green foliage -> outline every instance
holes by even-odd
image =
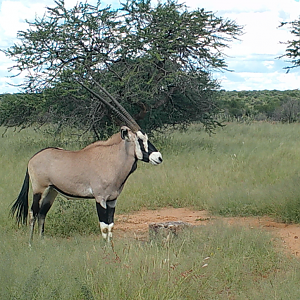
[[[153,6],[150,0],[132,0],[125,2],[119,10],[113,10],[109,7],[101,8],[100,1],[94,6],[87,3],[79,3],[71,9],[66,9],[63,0],[58,0],[56,8],[48,8],[43,17],[32,22],[29,29],[18,33],[19,42],[3,52],[16,63],[14,68],[21,72],[25,72],[26,78],[24,85],[26,91],[43,94],[40,105],[31,117],[42,114],[48,122],[66,124],[87,130],[93,130],[98,136],[108,124],[116,121],[99,101],[85,91],[74,79],[84,80],[89,87],[103,96],[102,92],[97,87],[95,80],[126,107],[147,132],[168,125],[187,125],[194,121],[200,121],[210,130],[219,124],[214,117],[218,111],[213,96],[219,85],[211,76],[211,70],[227,68],[223,53],[224,48],[241,33],[241,28],[232,21],[223,19],[201,9],[190,11],[185,6],[174,1],[169,1]],[[4,124],[9,124],[9,113],[5,120]]]
[[[96,212],[95,205],[94,201],[82,200],[67,200],[63,198],[59,197],[58,198],[51,209],[52,213],[47,217],[47,234],[58,236],[71,236],[75,234],[87,235],[90,234],[95,234],[99,233],[98,221],[98,217]]]
[[[270,120],[291,123],[300,121],[300,90],[294,90],[280,91],[274,90],[270,91],[266,90],[260,91],[223,91],[218,94],[219,105],[223,110],[222,116],[226,120],[241,120],[246,119],[259,120]]]
[[[38,112],[42,102],[43,102],[42,98],[38,95],[30,94],[13,94],[15,95],[8,94],[0,95],[0,126],[13,127],[30,126],[34,123],[39,123],[43,122],[39,118]]]
[[[283,43],[287,45],[286,49],[286,53],[283,55],[279,57],[282,58],[288,58],[287,62],[291,63],[293,65],[291,66],[287,66],[286,68],[288,73],[292,68],[299,67],[300,65],[300,21],[299,19],[291,22],[283,22],[280,27],[288,26],[292,35],[295,36],[293,40],[286,41],[288,42],[283,41]]]

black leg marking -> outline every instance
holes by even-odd
[[[115,207],[111,208],[108,206],[107,209],[107,217],[108,223],[106,224],[109,224],[114,223],[114,219]]]
[[[44,233],[45,220],[46,216],[46,215],[51,207],[52,204],[48,202],[44,203],[42,203],[42,205],[40,209],[40,211],[38,215],[39,226],[40,236],[43,237]]]
[[[35,217],[39,214],[40,208],[40,206],[39,202],[41,198],[41,193],[37,193],[33,195],[33,202],[31,208],[34,218]]]
[[[100,203],[96,202],[96,206],[99,220],[102,237],[108,242],[109,242],[112,237],[112,232],[114,224],[114,216],[116,200],[112,201],[109,201],[105,204],[107,204],[107,208],[103,208]]]
[[[57,195],[57,191],[50,187],[47,192],[47,193],[44,197],[41,204],[38,216],[39,224],[39,232],[41,237],[43,237],[44,231],[44,225],[46,216],[54,201]]]
[[[40,209],[39,213],[40,217],[44,217],[45,218],[52,205],[52,203],[48,202],[44,203],[43,203]]]
[[[97,214],[98,214],[99,222],[104,222],[105,224],[109,224],[108,221],[108,214],[107,209],[103,208],[100,204],[101,203],[96,202]]]
[[[110,225],[108,224],[114,223],[114,218],[115,208],[114,204],[112,208],[110,205],[110,202],[114,202],[115,205],[115,200],[113,201],[108,201],[107,203],[107,207],[106,209],[101,206],[100,203],[96,202],[96,206],[99,220],[99,222],[105,222],[103,223]]]
[[[29,245],[31,246],[33,238],[34,227],[35,225],[36,219],[39,213],[40,209],[40,204],[39,204],[41,197],[41,193],[37,193],[33,195],[33,202],[31,207],[30,218],[30,232]]]

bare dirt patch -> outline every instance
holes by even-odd
[[[300,257],[300,225],[292,224],[290,225],[276,222],[269,217],[232,217],[228,218],[211,216],[207,211],[198,211],[186,208],[165,208],[157,210],[143,210],[130,214],[116,215],[115,226],[115,234],[125,236],[131,238],[133,237],[140,240],[148,239],[149,224],[154,223],[158,223],[174,221],[179,221],[186,222],[193,225],[205,225],[216,220],[222,220],[230,224],[239,224],[243,226],[247,226],[250,228],[261,228],[262,230],[266,230],[274,234],[275,239],[277,237],[283,245],[287,252]]]

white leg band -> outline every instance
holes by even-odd
[[[102,236],[104,239],[109,241],[112,236],[112,228],[113,230],[114,223],[109,224],[109,225],[103,222],[100,222],[100,227]]]

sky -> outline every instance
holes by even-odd
[[[287,28],[279,28],[280,23],[297,20],[300,16],[300,0],[253,0],[249,1],[233,0],[189,0],[177,1],[180,3],[184,3],[191,9],[203,8],[207,11],[212,11],[216,16],[235,21],[239,25],[244,26],[244,33],[237,41],[230,43],[230,48],[225,50],[227,64],[230,71],[222,72],[216,72],[212,75],[219,81],[222,89],[229,90],[287,90],[300,88],[300,67],[293,69],[287,74],[283,67],[292,66],[287,61],[277,58],[285,53],[286,45],[281,43],[294,38]],[[55,6],[54,0],[0,0],[0,49],[6,49],[17,42],[17,31],[27,29],[25,19],[33,21],[35,16],[42,17],[48,6]],[[0,51],[0,94],[7,93],[15,93],[21,91],[17,88],[10,85],[22,83],[23,75],[13,78],[8,77],[15,74],[7,71],[14,64]],[[79,0],[65,0],[65,4],[69,8],[74,6]],[[114,7],[118,6],[118,0],[102,0],[103,5],[114,3]],[[97,0],[88,0],[92,5]]]

